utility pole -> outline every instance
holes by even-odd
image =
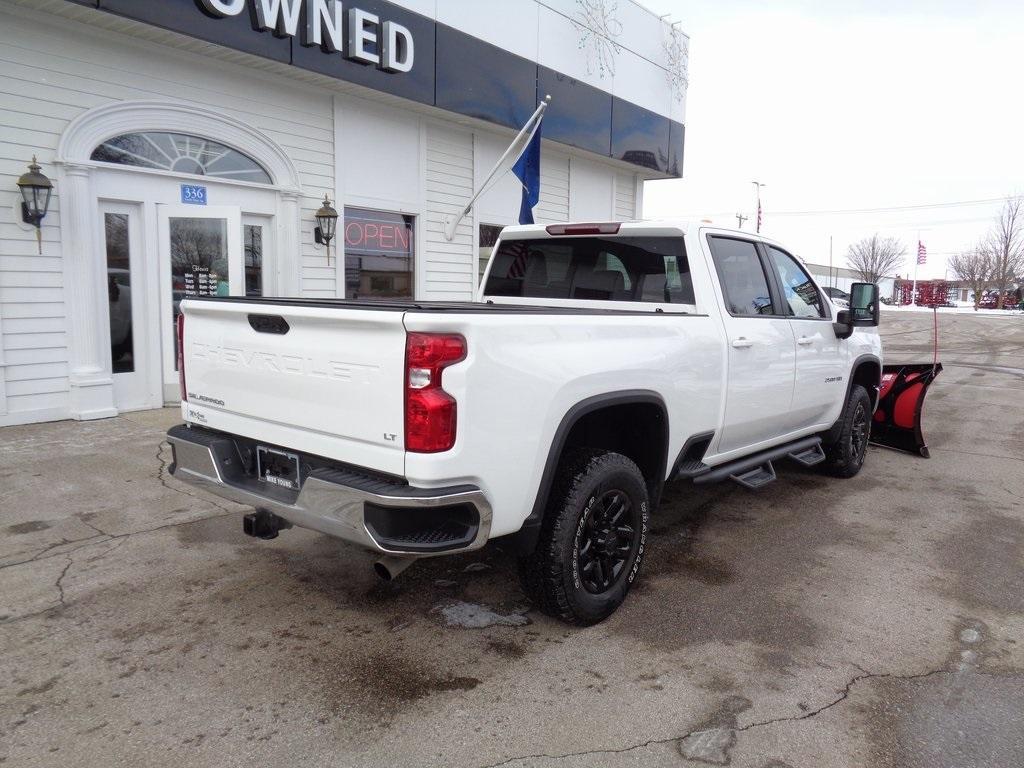
[[[757,181],[750,182],[755,185],[757,209],[756,226],[756,232],[760,233],[762,221],[762,212],[760,196],[760,189],[766,185]]]
[[[744,222],[750,217],[745,216],[740,213],[738,213],[735,215],[738,222],[738,229],[742,229]]]
[[[835,286],[835,277],[833,273],[833,238],[830,234],[829,257],[829,272],[831,287],[834,288]]]

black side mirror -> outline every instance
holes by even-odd
[[[839,311],[833,326],[837,338],[843,339],[848,338],[852,334],[855,327],[878,327],[880,319],[880,306],[878,285],[870,283],[854,283],[851,287],[850,294],[849,309]]]
[[[853,326],[878,327],[880,318],[880,306],[878,285],[871,283],[854,283],[851,288],[849,305]]]

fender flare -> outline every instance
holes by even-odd
[[[857,357],[850,366],[846,389],[843,402],[845,409],[845,404],[849,399],[854,383],[856,373],[860,366],[866,363],[873,363],[878,366],[878,379],[875,384],[873,393],[869,392],[872,402],[872,413],[878,405],[882,371],[882,361],[877,355],[866,353]],[[823,435],[823,443],[829,445],[835,442],[838,438],[842,420],[842,409],[836,421]]]
[[[531,512],[525,519],[519,531],[515,535],[520,551],[527,552],[532,551],[539,535],[547,502],[565,444],[572,429],[583,417],[592,412],[613,406],[639,404],[653,405],[659,409],[665,424],[665,432],[661,453],[660,467],[652,496],[652,508],[656,505],[665,481],[665,470],[667,466],[669,437],[669,421],[668,410],[661,395],[651,390],[625,390],[591,396],[575,404],[566,411],[554,433],[545,462],[539,486]]]

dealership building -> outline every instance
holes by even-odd
[[[447,226],[469,200],[545,94],[553,97],[543,120],[540,201],[534,211],[537,221],[630,219],[640,215],[643,181],[682,175],[687,41],[680,29],[630,0],[352,0],[0,0],[0,426],[68,418],[92,420],[178,400],[174,322],[181,298],[195,294],[471,300],[497,232],[518,219],[521,186],[511,173],[483,195],[453,231]],[[325,195],[338,212],[337,237],[325,246],[315,230]],[[27,176],[33,156],[52,190],[39,189],[39,176]],[[49,194],[45,217],[33,216]]]

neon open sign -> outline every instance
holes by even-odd
[[[341,0],[200,0],[201,7],[214,18],[234,17],[243,14],[248,5],[252,15],[254,30],[271,32],[282,37],[299,37],[302,45],[320,48],[331,53],[337,52],[349,59],[390,72],[410,72],[414,61],[414,41],[409,29],[393,21],[382,21],[377,15],[358,8],[350,8],[345,15]],[[304,7],[306,22],[300,36],[300,19]]]
[[[412,217],[406,215],[346,208],[344,230],[345,248],[346,254],[394,254],[409,255],[412,251]]]

